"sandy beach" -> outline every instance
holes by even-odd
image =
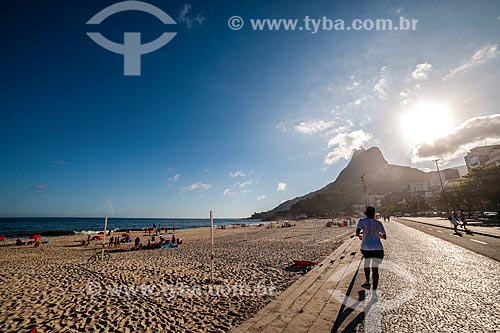
[[[86,236],[70,236],[49,238],[53,243],[36,248],[29,246],[14,246],[12,241],[0,245],[0,259],[2,270],[0,277],[0,332],[23,332],[35,327],[41,332],[180,332],[229,331],[254,314],[300,277],[302,273],[288,269],[293,259],[317,261],[331,253],[354,228],[325,227],[325,221],[295,221],[295,226],[286,228],[242,227],[215,230],[215,266],[214,281],[210,282],[210,229],[204,228],[176,231],[175,236],[184,240],[181,248],[130,251],[133,243],[123,244],[117,249],[111,248],[110,260],[89,264],[88,259],[98,251],[98,241],[92,241],[88,247],[79,244]],[[144,232],[133,232],[132,239],[139,236],[143,244],[150,238]]]

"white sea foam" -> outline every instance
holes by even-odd
[[[87,230],[83,230],[81,231],[73,231],[75,235],[82,235],[97,234],[103,230],[95,231],[91,230],[85,231]]]

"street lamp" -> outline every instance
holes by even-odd
[[[365,176],[364,173],[361,177],[361,181],[363,188],[364,195],[365,209],[368,205],[367,203],[366,192],[366,187],[367,183],[366,185],[364,177],[365,177]]]
[[[421,214],[419,199],[420,193],[420,189],[418,189],[418,185],[416,180],[412,180],[413,184],[413,188],[416,193],[417,205],[418,216],[422,215]]]
[[[439,159],[434,160],[434,161],[436,165],[437,170],[439,178],[442,191],[445,202],[446,210],[447,217],[449,215],[449,211],[447,199],[446,194],[443,183],[440,173],[439,167],[438,163]]]

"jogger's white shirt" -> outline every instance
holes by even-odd
[[[361,245],[361,249],[369,251],[380,250],[384,250],[379,236],[379,232],[384,234],[386,233],[382,223],[375,219],[368,218],[364,218],[359,220],[357,228],[363,230],[363,236]]]

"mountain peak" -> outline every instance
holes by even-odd
[[[355,150],[351,159],[350,164],[354,162],[357,163],[361,162],[362,163],[368,163],[368,165],[383,165],[388,164],[379,148],[374,146],[368,149],[361,147]]]
[[[366,149],[364,147],[360,146],[360,147],[354,150],[352,158],[354,158],[364,153],[365,151],[366,153]]]
[[[430,182],[431,174],[411,167],[389,164],[378,147],[372,147],[368,149],[361,147],[353,152],[350,162],[340,173],[335,181],[318,190],[297,198],[286,201],[270,211],[254,214],[253,218],[271,219],[280,217],[293,218],[302,214],[309,216],[331,216],[332,212],[341,212],[352,211],[354,204],[364,204],[364,191],[361,178],[365,181],[367,194],[384,195],[394,192],[399,192],[412,181]]]

